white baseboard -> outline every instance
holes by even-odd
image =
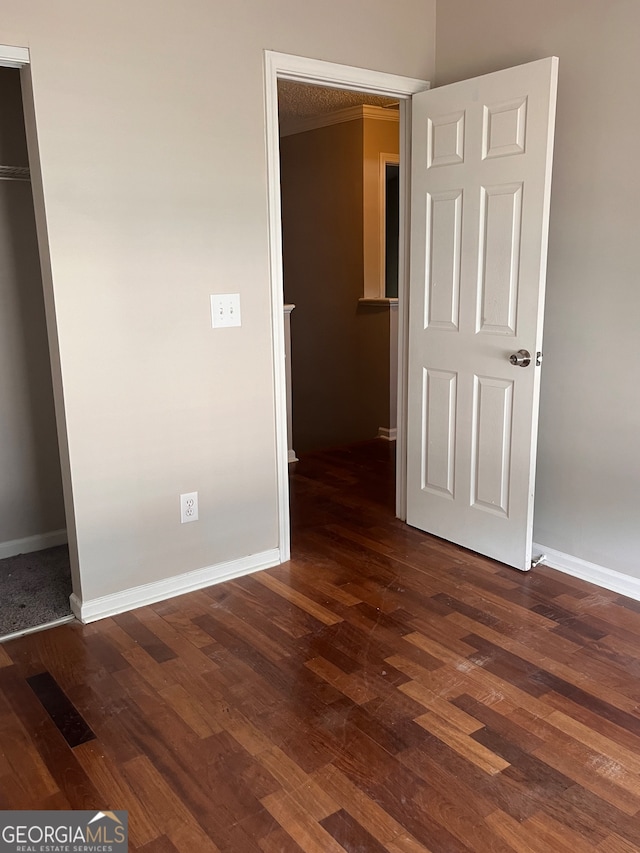
[[[298,457],[297,457],[295,452],[293,449],[289,449],[288,452],[288,463],[291,463],[299,461]]]
[[[533,543],[533,552],[535,556],[543,554],[547,556],[543,564],[572,576],[577,577],[609,590],[640,601],[640,579],[625,574],[584,560],[580,558],[552,549],[540,544]]]
[[[74,592],[70,597],[71,609],[76,617],[85,624],[91,622],[186,593],[207,587],[220,582],[238,577],[277,565],[281,562],[279,549],[274,549],[225,562],[155,582],[131,588],[109,595],[81,602]]]
[[[66,529],[58,530],[19,539],[16,539],[0,543],[0,559],[14,556],[25,553],[29,553],[65,544],[67,543],[67,534]]]
[[[378,430],[378,438],[390,441],[395,441],[397,438],[397,428],[388,428],[380,427]]]

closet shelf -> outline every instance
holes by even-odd
[[[30,181],[30,171],[29,167],[21,166],[12,166],[0,165],[0,179],[11,180],[19,180]]]

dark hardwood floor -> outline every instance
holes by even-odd
[[[158,853],[222,851],[226,853],[341,853],[487,851],[631,853],[640,849],[640,604],[541,567],[524,575],[406,527],[393,518],[392,446],[375,441],[349,449],[308,455],[292,473],[293,560],[285,565],[87,626],[73,624],[0,645],[0,809],[129,809],[130,849]]]

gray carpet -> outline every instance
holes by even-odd
[[[68,547],[65,545],[30,553],[18,555],[0,560],[0,638],[13,632],[39,626],[71,614],[69,596],[72,591]]]

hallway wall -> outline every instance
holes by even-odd
[[[343,445],[377,437],[379,427],[389,428],[390,372],[390,307],[359,303],[365,292],[365,275],[379,276],[379,152],[398,153],[398,123],[360,118],[283,137],[281,141],[281,178],[285,301],[297,305],[291,317],[292,340],[293,442],[296,452]]]

